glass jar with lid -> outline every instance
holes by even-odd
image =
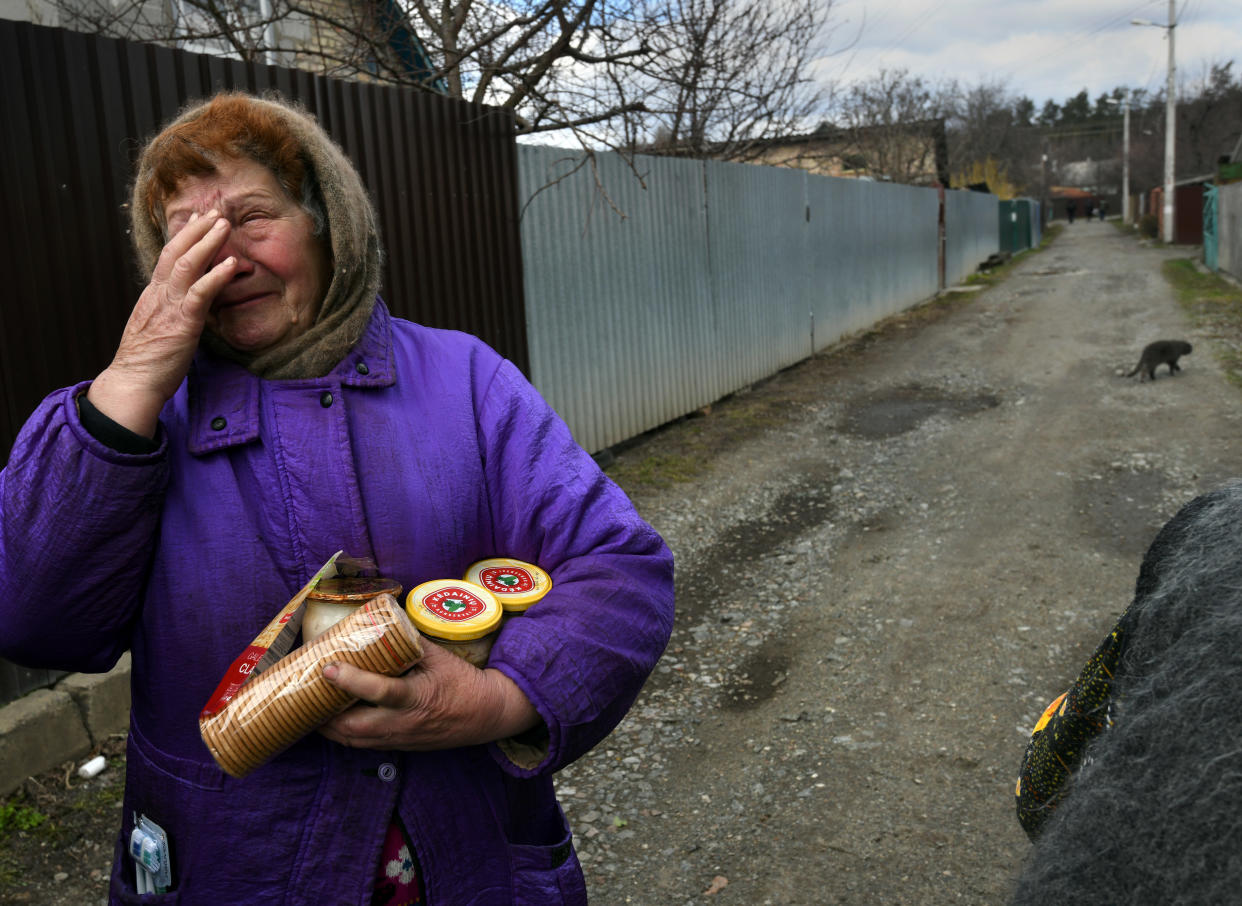
[[[481,560],[471,565],[464,576],[466,580],[482,586],[492,592],[504,610],[502,622],[521,614],[544,597],[553,586],[549,574],[536,565],[516,559],[498,557]]]
[[[502,608],[494,595],[485,587],[464,579],[426,581],[412,589],[406,599],[406,612],[421,634],[477,667],[485,666],[501,622]]]
[[[302,629],[304,642],[310,642],[340,620],[352,613],[361,605],[383,593],[388,593],[399,600],[403,589],[400,583],[384,577],[351,577],[337,576],[320,580],[307,597]]]

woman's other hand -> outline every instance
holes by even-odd
[[[160,411],[187,373],[214,298],[234,275],[238,262],[231,256],[213,264],[230,234],[230,224],[213,210],[201,217],[193,217],[166,244],[158,260],[151,279],[131,312],[117,351],[110,365],[97,377],[88,392],[88,399],[104,414],[134,432],[153,439]]]
[[[333,741],[356,748],[399,750],[432,750],[486,743],[514,736],[539,724],[538,713],[513,681],[496,669],[479,669],[424,638],[424,658],[410,671],[401,677],[387,677],[344,664],[328,665],[323,673],[328,680],[366,703],[355,705],[321,727],[320,732]]]

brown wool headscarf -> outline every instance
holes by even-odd
[[[362,336],[372,312],[380,282],[382,253],[376,216],[365,187],[349,159],[309,113],[285,101],[270,97],[249,97],[251,103],[264,106],[280,120],[302,148],[323,196],[333,263],[333,276],[315,321],[307,331],[272,350],[253,356],[234,349],[210,331],[205,331],[200,343],[212,352],[242,364],[255,374],[266,379],[295,379],[321,377],[331,371]],[[149,277],[165,244],[163,225],[151,217],[146,207],[146,193],[161,142],[158,134],[145,148],[139,162],[131,202],[132,237],[141,272]],[[189,105],[166,129],[201,116],[208,101]]]

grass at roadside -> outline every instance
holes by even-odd
[[[606,466],[609,477],[632,493],[639,489],[664,489],[695,480],[704,474],[715,456],[743,442],[756,433],[780,424],[791,404],[778,395],[761,392],[767,382],[761,382],[671,423],[643,434],[633,442],[621,445],[616,450],[616,459]],[[663,434],[662,443],[654,447],[641,442],[657,434]],[[677,424],[680,429],[671,437],[665,429]]]
[[[1193,259],[1175,259],[1164,262],[1163,274],[1173,287],[1179,302],[1197,328],[1206,331],[1213,341],[1212,345],[1214,353],[1225,369],[1227,378],[1237,386],[1242,387],[1242,289],[1213,273],[1201,270]]]
[[[1003,281],[1020,261],[1026,260],[1029,256],[1041,253],[1051,245],[1065,228],[1065,224],[1055,223],[1047,226],[1042,233],[1041,242],[1035,247],[1010,257],[1006,262],[996,267],[974,273],[969,276],[963,281],[964,286],[981,285],[989,286]]]
[[[38,827],[47,820],[47,816],[36,809],[23,805],[11,803],[5,803],[0,809],[0,834],[5,834],[11,831],[28,831]]]
[[[0,889],[16,882],[21,878],[25,870],[13,852],[25,839],[32,836],[44,842],[49,836],[48,816],[38,809],[13,799],[23,798],[19,795],[0,805]]]

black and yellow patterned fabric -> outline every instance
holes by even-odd
[[[1109,635],[1096,650],[1071,687],[1049,705],[1035,726],[1027,745],[1015,791],[1019,823],[1033,841],[1057,804],[1066,793],[1073,776],[1081,766],[1085,748],[1094,737],[1111,724],[1112,702],[1112,682],[1124,648],[1127,615],[1123,615]]]

